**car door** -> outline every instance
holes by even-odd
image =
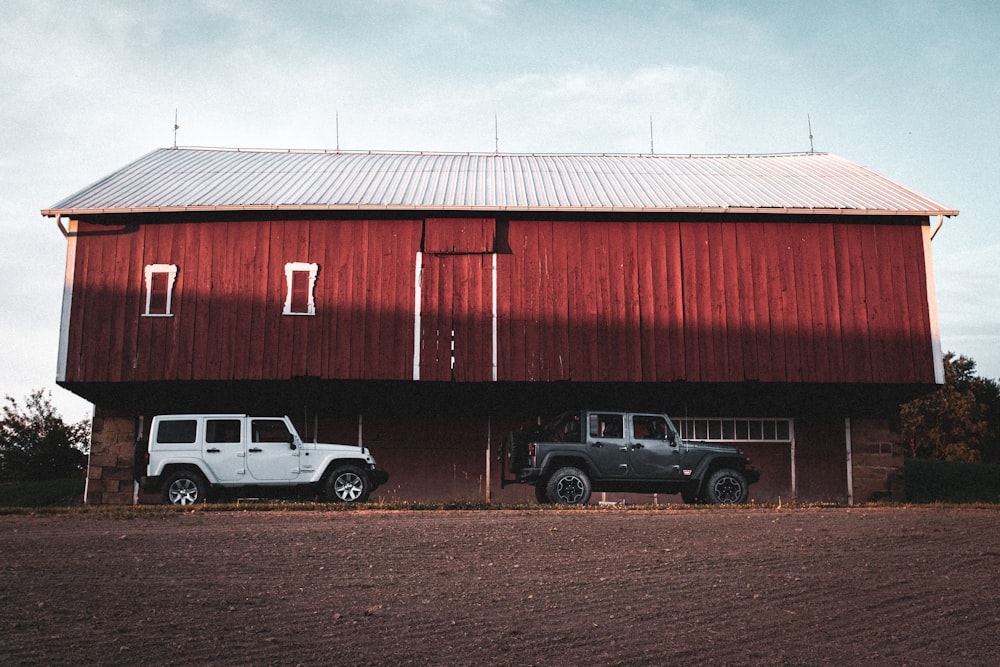
[[[251,418],[250,437],[246,460],[248,472],[255,482],[277,483],[294,481],[299,475],[299,451],[294,445],[293,437],[282,419]]]
[[[669,421],[661,415],[651,414],[632,414],[628,421],[629,427],[629,466],[630,476],[639,479],[676,479],[682,477],[680,468],[681,458],[677,438]]]
[[[623,477],[628,474],[628,449],[624,431],[625,419],[624,413],[589,413],[588,421],[587,444],[590,457],[600,474],[604,478]]]
[[[203,441],[203,460],[218,482],[223,483],[240,482],[246,475],[246,441],[243,434],[244,420],[240,418],[223,418],[208,418],[204,419],[205,429]]]

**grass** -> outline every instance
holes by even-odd
[[[35,508],[53,506],[69,506],[82,504],[85,484],[85,477],[81,474],[80,476],[62,479],[38,481],[6,481],[0,482],[0,507],[14,507]]]
[[[911,503],[1000,503],[1000,465],[907,458],[905,464],[906,496]]]
[[[263,502],[217,503],[184,507],[172,507],[160,505],[120,506],[84,506],[82,502],[85,481],[82,477],[34,482],[0,481],[0,514],[63,513],[98,514],[125,518],[141,516],[172,515],[185,512],[250,511],[345,511],[368,510],[399,511],[470,510],[508,510],[531,511],[544,510],[545,506],[529,503],[521,504],[487,503],[483,501],[417,502],[374,502],[360,505],[273,501]],[[905,463],[906,486],[908,503],[919,504],[996,506],[1000,501],[1000,465],[967,463],[920,459],[907,459]],[[695,510],[727,509],[708,506],[665,505],[616,506],[609,507],[586,506],[559,509],[578,511],[676,510],[682,509]],[[817,505],[807,503],[780,506],[786,509],[809,509]],[[769,504],[740,505],[744,509],[767,509],[775,507]]]

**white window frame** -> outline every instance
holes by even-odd
[[[683,438],[689,440],[726,443],[759,442],[770,443],[791,443],[794,439],[794,424],[792,419],[786,418],[700,418],[685,417],[672,420]],[[778,434],[779,424],[783,426],[784,433]]]
[[[177,264],[150,264],[145,266],[144,273],[145,290],[146,294],[144,311],[142,317],[173,317],[172,308],[172,295],[178,270]],[[165,311],[164,313],[154,313],[150,312],[152,292],[151,291],[153,274],[164,273],[168,274]]]
[[[316,314],[314,289],[318,273],[318,263],[294,262],[285,263],[286,289],[286,297],[282,314],[291,316],[300,315],[313,316]],[[293,274],[296,272],[305,272],[309,271],[309,281],[307,310],[304,312],[292,311],[292,296]]]

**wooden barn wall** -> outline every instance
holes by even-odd
[[[420,289],[419,371],[421,380],[478,382],[491,381],[495,339],[499,381],[690,382],[934,383],[934,368],[920,225],[857,224],[819,216],[802,223],[775,221],[669,222],[508,220],[502,226],[478,219],[464,226],[462,246],[447,243],[447,219],[432,219],[430,248],[450,253],[423,252]],[[78,236],[67,365],[67,383],[166,380],[267,380],[306,376],[336,379],[411,380],[414,373],[416,258],[422,247],[424,219],[205,222],[143,225],[129,233]],[[283,316],[286,261],[317,262],[316,316]],[[171,318],[140,317],[144,305],[143,266],[157,263],[178,265]],[[494,249],[490,233],[506,236]],[[82,232],[107,230],[81,223]],[[493,298],[496,302],[496,337],[493,332]]]
[[[380,379],[412,379],[414,260],[421,241],[422,220],[350,220],[342,221],[216,222],[142,225],[132,233],[79,236],[67,359],[67,381],[84,381],[282,379],[299,376]],[[291,316],[281,314],[286,292],[285,263],[316,262],[320,267],[315,289],[316,316]],[[171,317],[144,317],[143,266],[157,263],[178,265]]]
[[[510,221],[510,255],[498,255],[499,380],[515,380],[743,382],[752,380],[766,382],[933,383],[934,370],[921,229],[918,225],[870,225],[829,222],[790,223],[734,222],[707,223],[579,222]]]

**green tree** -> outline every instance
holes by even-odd
[[[12,396],[7,396],[0,420],[0,473],[3,477],[30,480],[40,480],[62,478],[77,473],[86,468],[89,436],[89,425],[86,419],[74,424],[67,424],[51,404],[51,394],[42,390],[36,390],[27,397],[23,409]]]
[[[903,405],[900,411],[902,434],[910,455],[914,457],[973,462],[994,459],[1000,432],[1000,388],[995,381],[977,376],[975,360],[949,352],[944,356],[945,384],[936,392]]]

